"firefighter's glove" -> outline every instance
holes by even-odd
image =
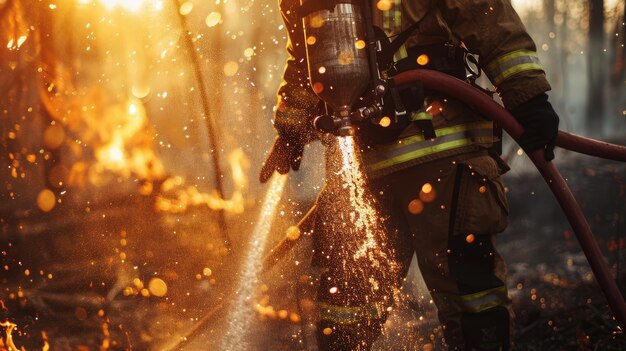
[[[518,141],[519,145],[528,153],[538,149],[544,149],[544,156],[547,161],[554,159],[554,150],[556,139],[558,132],[559,118],[548,100],[548,95],[544,93],[526,102],[510,111],[517,120],[521,123],[524,128],[524,132]]]
[[[261,169],[259,179],[261,183],[267,182],[276,170],[280,174],[287,174],[291,168],[295,171],[299,170],[305,144],[300,142],[289,140],[281,136],[277,136],[268,156]]]

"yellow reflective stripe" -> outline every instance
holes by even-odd
[[[318,302],[318,309],[322,310],[327,310],[334,311],[342,313],[356,313],[360,312],[363,308],[364,307],[358,306],[357,307],[347,306],[333,305],[322,302]]]
[[[345,319],[347,318],[340,318],[332,316],[324,316],[319,318],[322,320],[329,321],[338,324],[354,324],[358,322],[359,321],[355,318]]]
[[[382,315],[377,307],[372,304],[358,307],[333,305],[322,302],[318,302],[318,307],[319,319],[326,320],[341,324],[348,324],[358,322],[364,319],[382,318]]]
[[[510,61],[516,58],[523,57],[533,57],[538,58],[537,52],[523,49],[513,51],[497,58],[487,65],[485,69],[489,71],[494,71],[497,67],[502,65],[509,61]]]
[[[394,165],[412,160],[421,157],[439,152],[445,151],[467,145],[472,144],[473,140],[470,138],[463,138],[465,139],[456,140],[445,143],[435,145],[410,152],[367,166],[367,169],[371,171],[375,171],[389,167]]]
[[[403,59],[408,57],[408,53],[405,45],[403,44],[394,55],[394,61],[397,62]]]
[[[467,301],[475,300],[494,293],[506,293],[506,289],[503,285],[498,287],[486,290],[471,294],[463,295],[461,297],[462,300]]]
[[[495,85],[499,84],[503,81],[512,76],[523,71],[538,70],[543,70],[542,64],[534,63],[527,63],[525,64],[521,64],[510,68],[499,75],[493,78],[493,84]]]
[[[432,114],[423,111],[417,112],[413,111],[415,112],[411,112],[409,119],[412,121],[423,120],[432,120],[433,118]]]
[[[435,133],[437,137],[440,137],[469,130],[482,129],[489,129],[493,128],[493,123],[490,121],[480,121],[478,122],[469,123],[465,124],[461,124],[449,127],[435,129]],[[403,145],[410,145],[419,142],[425,141],[423,135],[419,134],[402,139],[399,143]],[[391,148],[395,147],[397,145],[392,145]]]
[[[537,53],[529,50],[516,50],[500,57],[488,64],[484,69],[491,80],[493,84],[497,85],[508,78],[520,72],[532,70],[543,70],[543,68],[539,61]]]
[[[379,157],[373,156],[380,159],[377,163],[375,159],[368,160],[367,155],[365,158],[366,169],[371,172],[377,171],[418,158],[464,146],[478,143],[481,144],[489,144],[498,140],[491,135],[487,136],[478,133],[492,130],[494,124],[490,121],[477,121],[477,122],[455,125],[450,127],[440,128],[435,130],[436,136],[442,138],[450,135],[449,141],[441,140],[437,144],[437,139],[433,139],[435,143],[433,145],[429,139],[429,145],[420,147],[420,143],[426,142],[423,135],[419,134],[405,138],[396,143],[391,144],[380,147],[372,151],[372,155],[383,155],[387,153],[396,153],[396,156],[389,155],[389,157],[382,160]],[[418,149],[409,150],[414,143]],[[405,153],[397,154],[408,147],[408,149]],[[454,138],[454,134],[459,134],[458,139]],[[474,135],[470,134],[474,131]]]
[[[503,304],[507,299],[507,292],[506,287],[502,286],[490,289],[471,294],[461,296],[462,303],[465,310],[478,313]]]

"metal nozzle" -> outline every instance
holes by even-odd
[[[338,132],[338,136],[352,136],[355,134],[354,129],[352,125],[350,109],[348,106],[343,106],[337,114],[337,118],[339,123]]]
[[[334,118],[329,115],[321,115],[314,118],[313,122],[314,128],[319,131],[327,133],[331,133],[335,131],[337,128]]]
[[[352,124],[352,116],[349,107],[345,106],[331,116],[329,115],[320,115],[313,120],[313,124],[316,130],[327,133],[332,133],[339,136],[353,136],[355,133]]]

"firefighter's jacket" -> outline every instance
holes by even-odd
[[[454,45],[461,43],[472,53],[479,57],[480,67],[490,79],[506,108],[511,109],[550,89],[543,70],[537,57],[536,48],[509,0],[371,0],[374,11],[374,22],[388,32],[399,32],[419,20],[419,25],[404,45],[408,48],[446,43]],[[436,95],[426,100],[434,104],[433,123],[437,136],[434,140],[425,140],[416,128],[409,127],[386,145],[363,145],[366,170],[373,176],[388,174],[427,161],[476,151],[488,147],[492,143],[487,132],[491,125],[473,111],[452,98]],[[311,140],[315,134],[311,121],[319,112],[319,100],[310,87],[309,83],[302,20],[298,15],[299,0],[280,0],[280,10],[288,32],[287,50],[289,55],[283,77],[283,82],[278,91],[278,100],[274,120],[275,127],[280,136]]]

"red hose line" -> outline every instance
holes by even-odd
[[[405,84],[419,80],[428,88],[448,94],[476,108],[484,114],[493,118],[516,140],[521,136],[523,129],[510,114],[486,94],[466,83],[451,76],[433,70],[412,70],[394,76],[394,84]],[[612,160],[626,162],[626,147],[596,140],[561,131],[559,131],[556,142],[557,146],[580,153]],[[496,117],[504,113],[507,117]]]
[[[619,145],[604,142],[577,135],[561,131],[560,130],[557,136],[556,145],[565,149],[589,155],[611,160],[626,162],[626,147]]]
[[[616,319],[622,329],[626,328],[626,303],[613,277],[581,209],[570,190],[566,182],[552,162],[545,161],[542,150],[536,150],[528,155],[547,183],[562,208],[580,243],[584,253]],[[495,121],[509,134],[516,140],[523,134],[523,128],[511,114],[497,103],[489,96],[461,80],[440,72],[429,70],[413,70],[398,74],[392,78],[397,86],[418,81],[422,82],[425,88],[439,91],[454,97],[477,109],[483,114],[490,117]],[[615,160],[626,161],[626,148],[562,132],[558,132],[557,145],[574,151]]]

